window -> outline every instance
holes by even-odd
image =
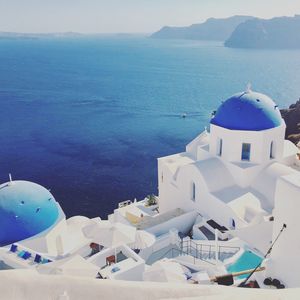
[[[242,152],[241,159],[247,161],[251,160],[250,159],[250,154],[251,144],[247,143],[243,143],[242,146]]]
[[[270,159],[274,159],[275,157],[275,145],[273,140],[270,145]]]
[[[191,185],[191,200],[194,201],[195,201],[196,197],[196,187],[194,182],[192,182]]]
[[[230,223],[230,227],[231,229],[235,229],[236,225],[235,220],[232,218],[231,217]]]
[[[217,154],[218,156],[222,156],[222,146],[223,142],[221,138],[218,138],[217,149]]]

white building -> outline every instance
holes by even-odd
[[[250,91],[236,94],[222,103],[210,121],[210,129],[203,132],[185,147],[187,151],[158,159],[159,202],[160,214],[175,208],[180,208],[186,211],[194,210],[207,220],[212,219],[219,225],[238,232],[245,233],[244,239],[256,250],[265,253],[268,248],[282,227],[284,222],[287,226],[286,231],[279,240],[272,253],[270,261],[270,274],[279,277],[279,273],[286,284],[290,286],[300,286],[300,277],[290,272],[290,267],[300,270],[300,261],[297,256],[300,251],[300,237],[297,231],[297,216],[300,209],[300,175],[295,166],[297,160],[296,155],[299,150],[294,144],[284,138],[286,126],[277,105],[266,95]],[[291,267],[290,254],[294,255],[297,263],[293,262]]]
[[[132,243],[136,244],[136,229],[122,224],[121,229],[108,221],[103,221],[99,218],[90,219],[83,216],[74,216],[67,219],[62,209],[49,190],[35,183],[25,181],[11,181],[0,185],[0,224],[4,230],[0,231],[0,271],[2,267],[1,262],[5,262],[5,267],[17,269],[34,269],[43,274],[59,274],[95,278],[100,275],[104,278],[123,280],[142,280],[142,276],[145,266],[144,260],[125,244]],[[112,259],[111,264],[107,259]]]
[[[175,253],[176,264],[182,264],[180,280],[189,283],[192,275],[201,284],[212,284],[214,276],[237,272],[230,267],[240,264],[240,259],[244,253],[253,252],[262,262],[264,268],[254,275],[260,287],[266,287],[264,279],[268,277],[277,279],[287,287],[300,287],[300,258],[300,236],[298,232],[298,213],[300,209],[300,179],[298,149],[295,145],[284,139],[286,126],[276,104],[267,96],[249,90],[233,96],[222,103],[210,121],[210,127],[188,144],[184,152],[158,159],[159,197],[158,204],[146,198],[141,201],[123,201],[115,211],[104,221],[99,218],[91,219],[81,216],[66,218],[60,206],[48,190],[36,184],[25,181],[13,181],[0,185],[0,224],[5,230],[0,231],[0,261],[13,268],[35,269],[41,273],[53,274],[62,273],[85,277],[140,281],[151,264]],[[247,260],[251,262],[251,269],[247,268],[247,274],[258,265],[257,259],[253,263],[248,255]],[[233,284],[238,285],[242,279],[237,278]],[[192,240],[189,232],[193,228]],[[262,259],[266,253],[267,259]]]

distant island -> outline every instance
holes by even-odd
[[[250,48],[254,49],[258,48],[281,49],[296,49],[300,48],[300,15],[296,15],[293,17],[277,17],[270,19],[261,19],[250,16],[234,16],[222,19],[210,18],[202,24],[195,24],[185,27],[174,27],[166,26],[151,35],[150,38],[165,39],[178,39],[201,40],[209,40],[224,41],[224,46],[232,48]]]
[[[79,37],[83,35],[83,34],[75,32],[47,33],[24,33],[12,32],[8,32],[0,31],[0,39],[29,39],[48,38],[67,37]]]
[[[227,47],[238,48],[260,48],[283,49],[293,49],[300,48],[300,15],[296,15],[293,17],[278,17],[267,20],[255,18],[239,24],[228,39],[226,40],[224,45]]]
[[[220,19],[210,18],[203,23],[199,24],[194,24],[190,26],[186,27],[172,27],[166,26],[154,33],[150,36],[151,38],[168,39],[179,39],[202,40],[211,40],[224,41],[228,39],[237,26],[246,21],[255,18],[250,16],[232,16],[232,17]]]
[[[113,37],[123,38],[138,37],[144,37],[148,35],[144,33],[90,33],[68,32],[64,32],[42,33],[28,33],[14,32],[10,32],[0,31],[0,39],[41,39],[62,38],[88,38],[93,37],[91,38]]]

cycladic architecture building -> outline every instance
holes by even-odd
[[[61,207],[49,190],[36,183],[20,180],[11,180],[8,182],[0,185],[0,225],[3,230],[0,231],[0,246],[8,245],[22,240],[22,245],[29,249],[33,249],[38,253],[45,253],[49,256],[63,255],[70,252],[73,249],[82,247],[90,242],[82,234],[80,227],[89,222],[88,218],[81,216],[76,216],[66,220],[66,217]]]
[[[45,188],[35,183],[24,181],[11,181],[0,185],[0,226],[2,229],[0,232],[0,246],[6,245],[13,242],[26,239],[46,231],[48,230],[65,218],[65,216],[59,205],[51,193]]]
[[[300,277],[295,275],[300,268],[300,236],[297,228],[298,216],[300,209],[300,174],[295,165],[297,160],[296,155],[300,150],[293,144],[284,138],[286,126],[277,105],[267,96],[250,90],[236,94],[222,103],[210,121],[210,128],[202,133],[186,146],[186,151],[158,159],[159,205],[161,214],[175,207],[187,210],[196,210],[202,218],[211,219],[230,230],[249,243],[253,248],[264,254],[276,237],[285,223],[286,227],[273,250],[268,261],[270,268],[269,274],[279,277],[289,286],[300,286]]]
[[[300,170],[299,149],[285,138],[286,125],[276,104],[268,96],[249,90],[236,94],[221,104],[210,120],[209,130],[205,130],[185,147],[187,151],[158,159],[159,197],[152,195],[140,201],[127,200],[120,202],[117,209],[105,219],[76,216],[67,219],[59,204],[48,190],[37,184],[26,181],[12,180],[0,186],[0,268],[32,269],[33,273],[67,275],[103,279],[135,281],[164,281],[204,285],[219,284],[254,287],[269,288],[300,287],[300,235],[298,229],[300,205]],[[241,272],[250,276],[246,281],[240,277]]]

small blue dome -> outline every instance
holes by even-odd
[[[276,104],[267,96],[260,93],[250,91],[236,94],[221,104],[215,115],[211,120],[211,124],[213,124],[225,128],[233,130],[258,131],[274,128],[280,126],[283,121],[279,110]]]
[[[31,237],[51,227],[58,219],[60,214],[59,205],[49,191],[40,185],[26,181],[13,181],[13,182],[0,185],[0,244],[1,246],[5,245]]]

